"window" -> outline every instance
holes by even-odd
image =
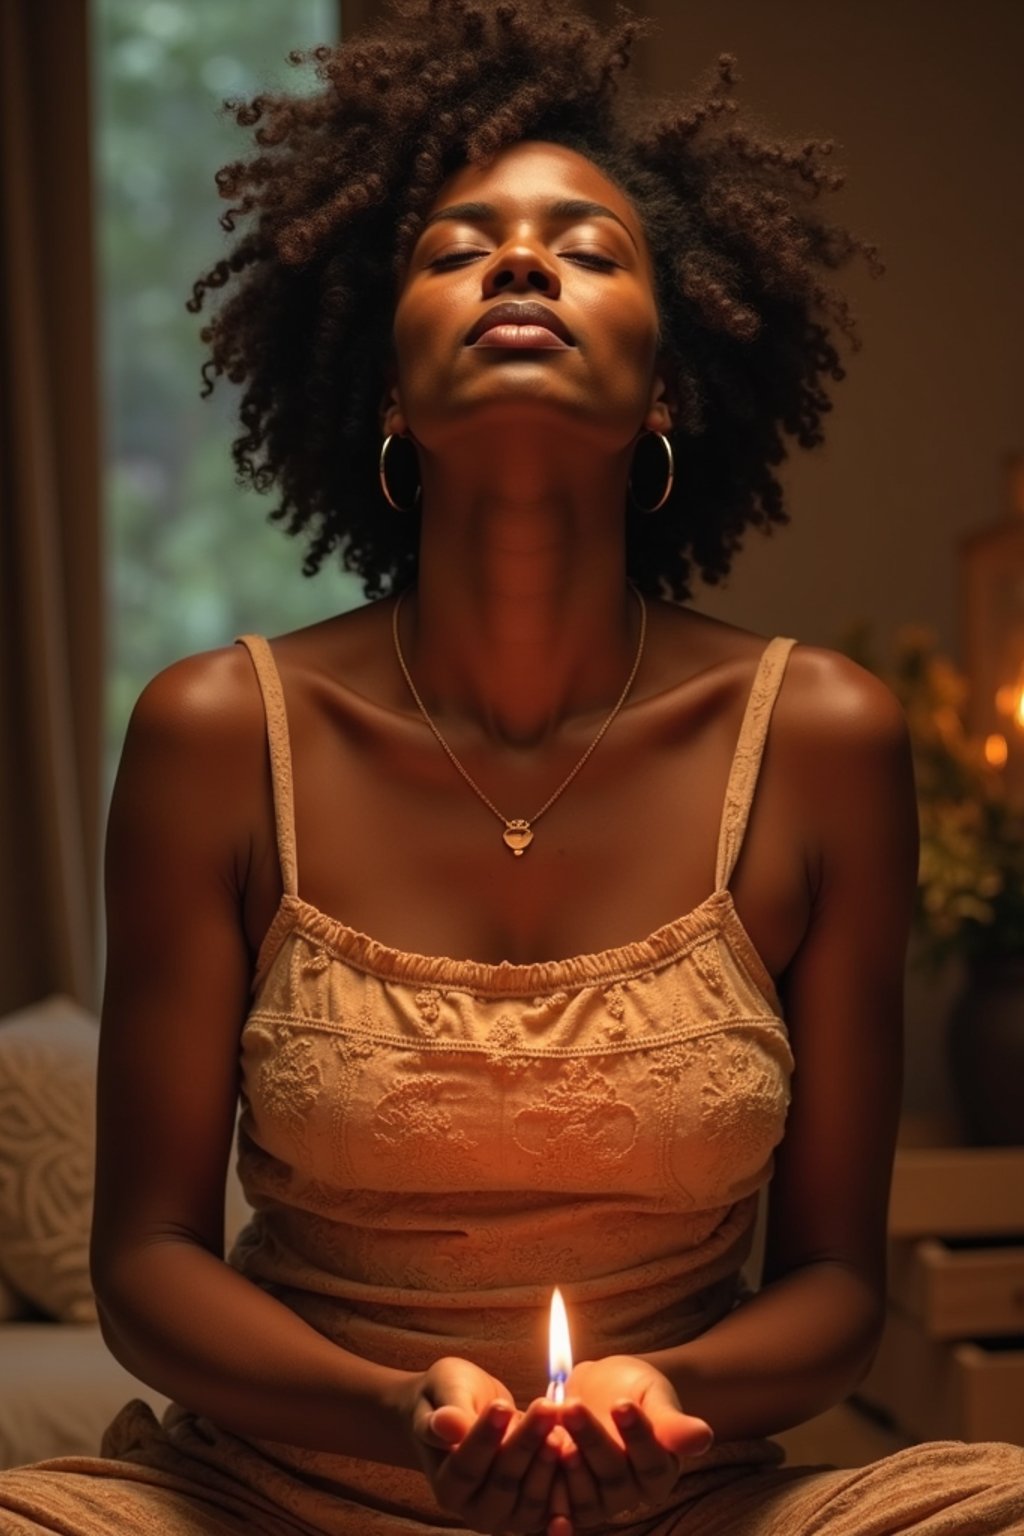
[[[237,389],[221,379],[211,399],[200,400],[201,323],[184,309],[194,278],[214,263],[230,239],[216,222],[224,207],[213,180],[217,167],[250,151],[251,136],[219,111],[223,99],[267,88],[313,88],[313,70],[288,64],[288,50],[337,39],[339,7],[335,0],[93,0],[97,214],[105,388],[107,562],[109,627],[107,763],[110,784],[132,705],[148,678],[181,655],[230,643],[240,631],[280,632],[358,605],[364,600],[358,581],[335,564],[310,581],[301,575],[302,548],[266,519],[274,501],[236,486],[229,449],[236,427]]]

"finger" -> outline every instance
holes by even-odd
[[[641,1499],[646,1503],[655,1502],[671,1490],[679,1476],[681,1469],[678,1457],[663,1447],[656,1438],[650,1420],[636,1403],[622,1403],[612,1408],[613,1420],[623,1438],[626,1452]]]
[[[428,1400],[421,1400],[417,1405],[413,1417],[413,1433],[418,1441],[433,1452],[447,1452],[467,1432],[470,1422],[467,1415],[460,1415],[457,1424],[449,1414],[447,1420],[437,1420],[438,1412]]]
[[[574,1529],[571,1517],[571,1504],[564,1472],[561,1467],[556,1473],[549,1500],[546,1536],[574,1536]]]
[[[513,1520],[518,1529],[538,1530],[543,1528],[551,1484],[559,1459],[558,1450],[546,1443],[556,1423],[555,1410],[551,1404],[541,1401],[533,1405],[505,1437],[474,1498],[469,1512],[481,1528],[489,1529]],[[528,1505],[531,1513],[530,1524],[524,1523],[523,1508]]]
[[[571,1516],[571,1502],[564,1473],[564,1459],[560,1454],[560,1464],[554,1480],[549,1501],[549,1513],[551,1517],[562,1516],[569,1520]]]
[[[474,1422],[474,1417],[463,1408],[450,1404],[446,1404],[431,1411],[427,1417],[425,1429],[432,1443],[449,1448],[461,1442],[467,1435]]]
[[[703,1420],[672,1408],[659,1411],[645,1401],[644,1407],[654,1436],[664,1450],[676,1456],[698,1456],[706,1453],[714,1442],[715,1436],[710,1426]]]
[[[640,1495],[625,1448],[609,1435],[602,1425],[583,1403],[567,1406],[563,1420],[597,1486],[598,1494],[606,1513],[611,1515],[623,1512],[640,1501]]]
[[[505,1438],[503,1449],[503,1458],[513,1465],[518,1461],[525,1467],[539,1448],[554,1435],[558,1427],[558,1410],[544,1399],[538,1399],[531,1403],[525,1413],[519,1414]]]
[[[436,1490],[444,1501],[452,1500],[459,1510],[476,1495],[498,1452],[506,1429],[514,1411],[512,1405],[499,1401],[493,1403],[478,1417],[459,1446],[446,1457],[437,1475]]]
[[[682,1411],[678,1398],[668,1382],[654,1384],[643,1396],[642,1407],[652,1426],[655,1437],[665,1450],[677,1455],[698,1456],[707,1451],[714,1442],[714,1432],[704,1419]]]
[[[516,1528],[528,1532],[542,1531],[549,1512],[552,1494],[560,1461],[560,1452],[546,1439],[540,1446],[520,1481],[512,1516]]]
[[[572,1536],[572,1507],[564,1471],[566,1457],[575,1451],[574,1443],[563,1425],[557,1424],[548,1437],[548,1444],[554,1446],[557,1451],[559,1464],[549,1498],[549,1528],[546,1536]],[[560,1517],[564,1518],[568,1531],[559,1526],[552,1530],[551,1526]]]
[[[678,1458],[660,1443],[649,1418],[636,1403],[622,1403],[612,1408],[613,1421],[621,1436],[633,1471],[638,1480],[663,1478],[670,1467],[678,1468]]]
[[[595,1481],[580,1451],[574,1447],[562,1462],[562,1472],[569,1501],[573,1526],[578,1530],[601,1523],[605,1518],[605,1509]]]

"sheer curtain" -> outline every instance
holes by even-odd
[[[0,4],[0,365],[0,1014],[59,990],[92,1007],[97,1003],[96,949],[103,721],[104,599],[99,402],[88,0],[3,0]],[[381,0],[338,0],[343,37],[381,13]],[[614,0],[589,0],[586,9],[610,21]]]
[[[88,20],[86,0],[5,0],[0,7],[0,217],[4,234],[0,266],[0,645],[0,1013],[57,990],[89,1005],[95,1002],[95,938],[103,653],[96,341],[91,191]]]

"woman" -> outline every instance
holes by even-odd
[[[145,690],[130,727],[111,817],[108,859],[110,958],[102,1037],[94,1276],[105,1337],[121,1362],[176,1400],[161,1425],[137,1402],[114,1420],[101,1458],[47,1463],[0,1478],[3,1531],[420,1534],[433,1529],[773,1533],[1018,1531],[1024,1522],[1024,1453],[1010,1446],[926,1445],[856,1472],[785,1467],[770,1435],[839,1401],[865,1372],[882,1327],[886,1191],[899,1102],[901,976],[915,870],[914,794],[903,718],[885,688],[838,655],[714,622],[684,607],[692,566],[711,581],[726,573],[745,526],[785,519],[774,470],[786,435],[813,446],[840,366],[829,324],[850,332],[845,307],[816,274],[867,248],[816,218],[812,196],[833,182],[814,143],[791,153],[729,123],[730,61],[702,99],[644,120],[614,96],[638,22],[605,35],[566,7],[438,3],[397,6],[379,31],[318,54],[323,90],[311,99],[262,98],[237,115],[258,130],[259,154],[222,172],[221,189],[252,228],[195,292],[233,285],[209,328],[213,370],[244,384],[238,470],[282,495],[276,515],[308,540],[308,572],[338,546],[375,601],[325,624],[178,663]],[[544,1398],[547,1301],[564,1287],[578,1360],[561,1405]],[[226,1264],[221,1258],[224,1173],[241,1089],[240,1172],[255,1213]],[[751,1298],[741,1286],[757,1201],[774,1168],[763,1289]]]

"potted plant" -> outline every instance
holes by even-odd
[[[851,637],[846,651],[885,679],[900,699],[908,717],[916,774],[921,836],[919,879],[915,905],[916,955],[933,970],[959,961],[964,982],[950,1017],[948,1039],[954,1088],[959,1096],[966,1134],[974,1144],[1024,1144],[1024,802],[1008,788],[1005,737],[972,735],[966,723],[969,690],[966,676],[938,649],[935,634],[921,627],[904,627],[895,636],[890,659],[879,665],[862,630]]]

